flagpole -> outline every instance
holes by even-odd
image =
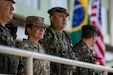
[[[74,0],[71,0],[70,3],[70,7],[69,8],[71,12],[70,11],[70,16],[69,16],[72,20],[73,18],[73,14],[74,4]],[[71,20],[71,25],[72,25],[72,21]],[[70,31],[71,31],[71,30],[70,29]],[[71,26],[71,27],[72,27],[72,26]]]

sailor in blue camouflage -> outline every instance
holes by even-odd
[[[36,16],[28,16],[26,19],[26,25],[25,34],[28,35],[28,39],[24,39],[19,45],[20,48],[35,52],[37,52],[45,54],[45,50],[44,49],[38,41],[41,39],[42,39],[46,29],[46,25],[44,23],[44,18]],[[45,60],[41,60],[35,59],[33,61],[33,75],[50,75],[50,62]],[[25,66],[26,59],[22,59]]]
[[[72,52],[75,52],[75,59],[81,61],[90,63],[94,63],[95,65],[95,57],[91,49],[89,48],[93,46],[96,41],[96,39],[100,34],[99,30],[97,29],[98,28],[92,25],[86,25],[82,27],[82,35],[81,39],[78,43],[73,46],[73,50],[75,50]],[[96,71],[91,69],[81,68],[82,67],[77,67],[76,72],[76,74],[74,75],[97,75],[95,73]]]

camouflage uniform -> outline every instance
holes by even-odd
[[[19,44],[19,48],[25,49],[31,51],[37,52],[45,54],[45,50],[43,48],[38,42],[38,40],[42,39],[39,37],[40,38],[36,37],[38,38],[35,37],[34,39],[35,33],[34,36],[32,31],[30,35],[30,31],[29,33],[30,29],[32,29],[33,26],[35,26],[35,30],[40,30],[35,34],[38,34],[38,32],[44,32],[44,31],[46,27],[44,23],[44,18],[35,16],[28,16],[26,19],[26,25],[25,34],[28,35],[28,39],[24,40]],[[50,75],[50,62],[49,61],[43,60],[34,59],[33,62],[33,75]],[[25,66],[25,64],[26,60],[24,59],[22,59],[22,60]],[[34,41],[31,41],[32,37],[34,40]],[[35,40],[37,42],[34,42]],[[29,32],[28,30],[29,27]],[[40,37],[40,34],[39,35]]]
[[[61,57],[72,59],[73,58],[72,55],[72,45],[69,37],[68,34],[67,35],[65,31],[64,31],[61,33],[57,31],[53,26],[52,28],[52,24],[46,31],[44,37],[43,41],[42,39],[41,42],[44,46],[44,47],[46,50],[47,54],[49,54]],[[51,74],[52,75],[70,75],[72,71],[72,66],[61,64],[51,62],[50,66],[51,68],[51,72],[50,70]]]
[[[49,61],[41,60],[34,59],[33,62],[33,75],[50,75],[50,65],[49,67],[50,63]],[[20,48],[25,49],[31,51],[43,53],[45,54],[45,52],[41,45],[40,44],[36,44],[27,39],[28,40],[23,40],[19,45]],[[26,60],[25,59],[22,60],[24,64],[25,65]]]
[[[2,54],[0,54],[0,73],[12,74],[16,74],[17,73],[17,69],[19,62],[19,60],[17,56]],[[0,26],[0,45],[10,46],[11,47],[15,47],[15,43],[12,38],[10,34],[10,32],[7,28],[2,26],[1,24]]]
[[[95,58],[94,58],[92,53],[89,48],[84,42],[80,40],[79,43],[75,44],[73,48],[74,52],[75,52],[75,56],[76,58],[74,59],[78,60],[91,63],[95,63]],[[94,70],[83,68],[78,67],[76,73],[77,71],[77,75],[94,75]]]
[[[45,49],[46,49],[47,53],[53,55],[66,58],[70,59],[74,58],[71,56],[73,55],[72,52],[72,44],[70,40],[70,38],[66,32],[64,31],[63,30],[65,27],[62,28],[62,33],[60,33],[57,29],[57,27],[56,27],[54,23],[55,23],[55,19],[51,18],[54,17],[58,16],[57,13],[56,13],[56,16],[54,16],[56,11],[57,12],[59,12],[60,15],[61,13],[65,14],[65,20],[66,22],[66,17],[69,16],[69,15],[66,9],[61,7],[55,7],[53,8],[48,10],[48,14],[50,15],[51,26],[47,29],[43,40],[42,41],[43,44]],[[51,75],[71,75],[73,67],[71,65],[61,64],[51,62],[50,66],[51,68]],[[56,28],[54,28],[55,26]]]

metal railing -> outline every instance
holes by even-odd
[[[8,54],[20,56],[28,58],[27,59],[27,65],[28,63],[27,68],[27,75],[33,75],[33,58],[38,59],[47,60],[53,62],[65,64],[77,66],[81,67],[94,69],[103,71],[102,75],[106,75],[109,73],[107,72],[112,72],[113,74],[113,68],[111,68],[107,67],[94,64],[83,62],[69,59],[58,57],[50,55],[38,53],[30,51],[28,51],[16,48],[13,48],[5,46],[0,46],[0,53]]]

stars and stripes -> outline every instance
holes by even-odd
[[[92,25],[93,25],[97,26],[100,31],[101,34],[100,35],[97,39],[96,43],[95,43],[94,48],[96,55],[95,53],[96,56],[102,58],[100,59],[96,59],[96,63],[100,65],[105,65],[105,47],[103,38],[102,29],[102,24],[101,19],[102,21],[101,16],[101,0],[94,0],[92,7],[91,16],[91,21]]]

